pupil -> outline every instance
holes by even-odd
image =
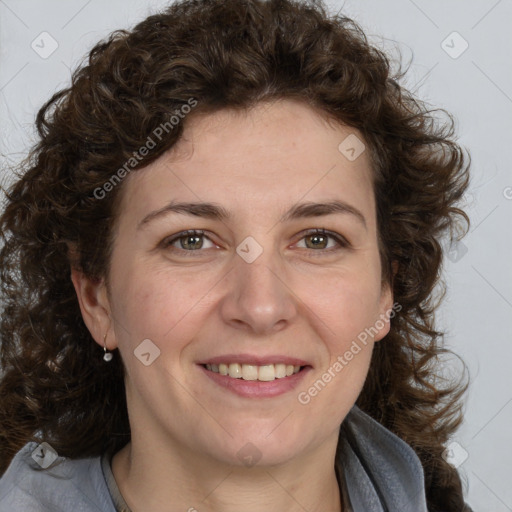
[[[325,242],[325,236],[323,235],[310,235],[310,240],[314,240],[323,239],[324,244]],[[316,247],[318,247],[319,244],[317,242],[313,242],[313,245]],[[320,245],[322,242],[321,240]]]
[[[198,249],[200,248],[202,244],[200,243],[201,241],[201,237],[197,235],[191,235],[187,237],[186,236],[184,247],[187,248],[187,245],[188,245],[190,240],[194,240],[194,238],[196,242],[192,242],[192,245],[195,247],[188,247],[189,248]],[[199,244],[199,247],[195,246],[195,244]]]

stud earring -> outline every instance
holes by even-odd
[[[106,342],[107,333],[106,335],[105,333],[104,340],[104,355],[103,357],[104,361],[109,362],[112,360],[113,356],[111,352],[107,351]]]

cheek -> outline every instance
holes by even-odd
[[[168,340],[172,337],[174,341],[173,348],[177,349],[176,340],[187,338],[187,331],[195,332],[198,322],[197,317],[203,309],[200,304],[208,299],[208,291],[214,286],[206,276],[190,273],[164,271],[149,264],[141,264],[131,267],[127,266],[112,280],[115,300],[113,312],[115,318],[122,326],[120,344],[129,344],[133,348],[146,338],[152,339],[163,350],[169,349]]]
[[[380,279],[376,276],[365,276],[363,272],[345,272],[334,277],[333,274],[317,281],[315,287],[310,287],[308,292],[304,290],[303,294],[307,299],[308,306],[325,322],[328,331],[333,339],[340,342],[348,337],[355,337],[364,329],[374,324],[379,315],[381,291]]]
[[[311,295],[308,299],[308,306],[319,320],[316,329],[321,335],[326,353],[319,368],[307,380],[299,391],[298,402],[305,406],[303,413],[324,416],[329,410],[329,420],[322,428],[333,427],[341,422],[359,396],[368,373],[373,349],[373,340],[370,334],[379,312],[380,284],[345,276],[336,281],[326,282],[322,293]]]
[[[324,384],[330,390],[323,394],[325,399],[342,406],[346,400],[355,400],[362,387],[369,368],[373,347],[376,324],[380,317],[380,297],[381,291],[380,280],[376,278],[370,279],[361,278],[362,273],[352,274],[347,273],[337,279],[326,280],[316,292],[308,296],[308,306],[319,320],[316,329],[321,335],[327,353],[319,372],[321,382],[316,386],[319,392]]]

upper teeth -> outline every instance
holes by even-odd
[[[245,380],[250,380],[271,381],[277,378],[283,378],[298,372],[301,367],[297,365],[273,364],[264,365],[260,366],[234,363],[228,364],[222,363],[218,365],[214,364],[206,364],[206,368],[211,371],[233,378],[241,378]]]

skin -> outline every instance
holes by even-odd
[[[298,393],[306,390],[348,350],[353,340],[393,307],[391,288],[382,284],[370,160],[367,150],[351,162],[337,148],[350,133],[364,139],[355,129],[328,123],[317,111],[299,102],[288,100],[259,105],[248,112],[225,111],[186,118],[184,136],[176,146],[147,167],[128,176],[124,183],[108,283],[90,281],[77,271],[71,273],[84,319],[95,341],[103,347],[104,333],[109,350],[119,349],[127,371],[126,388],[133,440],[113,457],[112,468],[119,488],[133,512],[175,510],[236,512],[342,510],[333,466],[339,427],[359,395],[368,372],[373,345],[389,332],[389,321],[306,406],[298,401]],[[197,361],[228,353],[279,354],[302,358],[313,366],[296,389],[272,398],[242,398],[212,382],[197,365]],[[171,213],[137,228],[144,216],[172,201],[213,201],[232,212],[232,219],[223,221]],[[363,214],[366,226],[355,215],[344,213],[278,222],[285,211],[297,202],[325,202],[336,199],[349,203]],[[205,229],[202,248],[187,251],[187,236],[165,248],[160,242],[187,229]],[[253,237],[264,251],[253,263],[247,263],[235,250],[247,236]],[[160,356],[147,367],[133,354],[143,339],[150,339],[160,350]],[[343,248],[333,238],[321,239],[319,249],[304,230],[321,227],[345,237],[350,245]],[[250,441],[262,456],[256,465],[247,468],[236,454]]]

